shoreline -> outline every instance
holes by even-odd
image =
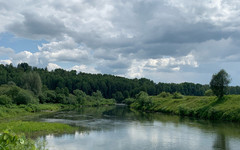
[[[147,103],[143,103],[139,104],[140,103],[136,100],[131,104],[129,105],[131,109],[134,109],[140,111],[155,113],[159,112],[160,113],[171,114],[181,116],[192,117],[197,119],[214,120],[222,121],[227,122],[240,122],[240,95],[228,95],[223,98],[224,99],[219,100],[214,96],[184,96],[183,98],[179,99],[174,99],[170,97],[166,98],[162,98],[157,96],[148,96],[151,100]]]

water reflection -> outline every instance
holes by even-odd
[[[48,142],[49,150],[90,150],[94,149],[99,150],[145,150],[156,150],[160,149],[173,150],[200,150],[204,149],[206,150],[210,149],[217,150],[232,150],[239,149],[240,145],[240,141],[239,124],[222,123],[218,122],[217,123],[200,120],[192,120],[188,118],[180,118],[176,116],[135,112],[131,111],[126,107],[107,107],[105,108],[93,108],[81,109],[76,111],[59,113],[43,117],[40,121],[58,122],[62,122],[77,126],[81,126],[88,128],[87,132],[77,132],[74,134],[67,134],[55,136],[56,135],[49,135],[44,137]]]
[[[217,136],[213,146],[214,150],[229,150],[230,148],[229,149],[229,145],[228,141],[223,133],[219,133],[221,134],[217,134]]]

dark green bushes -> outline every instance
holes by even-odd
[[[173,94],[172,98],[175,99],[182,99],[183,97],[183,95],[181,93],[177,92],[173,93]]]
[[[130,105],[135,102],[135,99],[133,98],[128,98],[123,101],[126,105]]]
[[[163,98],[170,97],[172,95],[168,92],[162,92],[156,96],[158,97],[162,97]]]
[[[12,104],[12,100],[6,95],[1,95],[0,98],[0,105],[8,105]]]
[[[30,104],[47,103],[53,103],[68,104],[77,106],[81,105],[82,106],[93,106],[108,105],[112,105],[116,103],[114,99],[105,99],[100,91],[93,92],[91,97],[84,92],[80,90],[74,90],[73,94],[69,93],[69,91],[65,88],[55,90],[49,90],[45,87],[41,94],[37,95],[34,95],[34,93],[28,90],[25,90],[14,85],[3,85],[1,86],[0,87],[0,105],[9,105],[13,104],[22,105],[22,104],[26,105]]]
[[[38,103],[38,100],[35,98],[34,97],[31,93],[27,91],[21,90],[14,99],[14,103],[18,104],[16,105],[25,104],[34,104]]]
[[[136,99],[134,103],[131,104],[131,107],[142,110],[148,110],[152,107],[153,103],[151,98],[150,95],[149,97],[147,93],[142,91],[141,93],[140,91],[140,93],[136,95]]]
[[[34,104],[38,103],[38,100],[31,91],[25,90],[18,87],[14,85],[4,85],[0,86],[0,104],[3,105],[18,104],[16,105],[25,104]]]

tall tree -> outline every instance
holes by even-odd
[[[227,90],[228,84],[229,84],[231,80],[228,73],[224,70],[223,69],[221,70],[216,74],[213,74],[212,79],[210,82],[210,87],[215,95],[219,98],[223,97]]]
[[[34,94],[39,95],[41,92],[42,84],[41,79],[38,73],[34,72],[30,72],[28,73],[24,73],[22,77],[22,80],[23,88],[30,90],[34,92]]]

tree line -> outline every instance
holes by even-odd
[[[0,65],[0,85],[12,83],[24,89],[32,90],[34,94],[39,96],[40,101],[44,97],[43,93],[47,91],[50,96],[52,91],[63,96],[65,95],[74,94],[74,91],[77,90],[83,91],[86,95],[91,95],[95,92],[99,91],[102,95],[102,97],[109,99],[113,98],[118,102],[122,102],[125,98],[133,97],[140,92],[143,91],[150,95],[157,95],[162,92],[166,92],[173,93],[178,92],[184,95],[203,96],[205,92],[210,88],[209,85],[196,84],[187,82],[178,84],[174,83],[155,83],[151,80],[145,78],[137,79],[129,79],[127,78],[104,74],[91,74],[82,72],[78,73],[74,70],[70,71],[67,71],[63,69],[57,69],[52,71],[48,71],[47,68],[41,68],[33,67],[25,63],[20,63],[16,67],[11,64],[9,65]],[[236,86],[237,87],[229,87],[228,94],[240,94],[240,87]]]

